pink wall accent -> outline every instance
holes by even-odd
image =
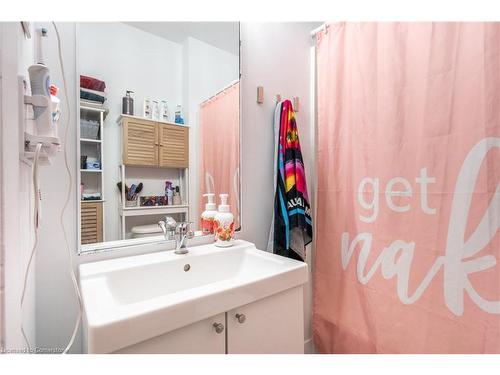
[[[216,194],[216,203],[220,203],[218,195],[222,193],[229,193],[228,203],[235,218],[235,228],[239,228],[239,174],[240,152],[239,146],[240,142],[239,133],[239,81],[223,91],[201,105],[199,114],[200,134],[200,173],[199,178],[200,196],[205,193],[212,192]],[[200,213],[204,211],[206,200],[200,198]]]
[[[500,353],[500,266],[495,264],[500,258],[500,110],[500,23],[335,23],[317,36],[318,112],[317,137],[317,220],[313,330],[316,347],[321,353]]]

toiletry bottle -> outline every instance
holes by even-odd
[[[159,102],[155,100],[153,100],[152,103],[152,119],[156,121],[158,121],[160,120],[159,115]]]
[[[168,181],[166,181],[165,184],[165,194],[167,198],[167,205],[173,205],[173,197],[172,182]]]
[[[202,212],[201,217],[201,226],[203,235],[214,235],[214,219],[217,213],[217,209],[216,205],[214,201],[215,195],[214,193],[203,194],[203,197],[207,197],[208,202],[205,205],[205,211]]]
[[[166,122],[168,122],[169,118],[169,114],[167,102],[164,100],[162,101],[161,101],[160,105],[161,121]]]
[[[173,195],[173,204],[176,205],[181,205],[182,203],[181,197],[180,194],[180,190],[179,186],[176,186]]]
[[[52,116],[53,134],[54,136],[58,136],[57,127],[61,114],[60,104],[60,100],[57,96],[58,90],[59,90],[57,86],[51,84],[50,88],[51,108]]]
[[[143,117],[151,119],[152,118],[152,114],[151,101],[148,99],[144,99],[143,106]]]
[[[130,90],[126,90],[126,96],[122,98],[122,114],[127,115],[134,115],[134,103],[133,99],[130,94],[134,92]]]
[[[221,203],[218,207],[218,212],[215,216],[214,219],[215,245],[219,247],[227,247],[233,245],[234,237],[234,215],[230,212],[230,208],[227,202],[228,194],[219,194]]]
[[[184,124],[184,119],[182,117],[182,109],[180,104],[178,104],[176,108],[175,115],[175,123],[178,124]]]

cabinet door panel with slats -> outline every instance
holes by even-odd
[[[123,162],[125,165],[148,166],[158,166],[158,125],[153,121],[145,120],[125,119],[123,122]]]
[[[189,128],[178,125],[174,125],[159,123],[159,143],[160,147],[159,156],[159,166],[162,167],[187,168],[189,163]]]
[[[103,221],[102,202],[81,202],[81,243],[86,244],[102,242],[103,240]]]

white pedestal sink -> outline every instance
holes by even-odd
[[[213,353],[264,352],[287,353],[303,352],[303,320],[302,285],[307,282],[307,264],[258,250],[249,242],[238,240],[232,248],[218,248],[213,245],[193,246],[186,255],[178,255],[171,251],[163,251],[154,253],[83,264],[79,268],[80,285],[85,308],[84,345],[87,353],[108,353],[112,352],[133,353]]]

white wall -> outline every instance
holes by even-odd
[[[3,313],[3,318],[6,323],[3,328],[3,344],[7,348],[18,350],[26,347],[20,331],[21,318],[23,320],[26,334],[33,347],[35,343],[35,267],[28,278],[27,290],[23,312],[20,311],[20,299],[24,273],[33,242],[32,207],[32,193],[30,179],[30,168],[19,161],[19,156],[22,149],[22,129],[19,112],[15,110],[2,110],[1,115],[2,136],[1,141],[1,201],[2,233],[3,279],[4,283],[2,293],[4,298]],[[20,90],[18,84],[18,75],[27,76],[27,69],[34,61],[33,39],[25,40],[20,22],[0,23],[1,34],[1,57],[2,93],[10,93],[1,97],[1,108],[17,109]]]
[[[314,130],[310,97],[312,83],[310,77],[310,54],[311,38],[309,32],[320,24],[316,23],[250,23],[244,22],[241,27],[242,51],[242,162],[242,228],[241,237],[255,243],[259,249],[266,249],[272,215],[274,194],[273,187],[273,119],[276,94],[281,94],[283,98],[300,97],[300,110],[296,115],[310,198],[314,202],[313,155],[313,138]],[[312,297],[312,247],[308,246],[307,253],[309,268],[309,282],[305,289],[304,299],[305,303],[305,326],[306,350],[310,352]],[[264,86],[265,103],[260,105],[256,103],[256,86]]]
[[[272,120],[274,108],[274,95],[279,93],[284,97],[299,96],[302,104],[297,118],[310,195],[314,190],[312,175],[312,126],[310,110],[309,48],[311,43],[309,31],[318,25],[309,23],[271,24],[242,23],[242,216],[242,231],[240,236],[256,243],[259,248],[265,248],[272,213],[273,195],[273,141]],[[37,289],[36,298],[36,343],[42,347],[60,347],[66,344],[71,334],[76,314],[76,303],[68,272],[68,259],[64,251],[62,233],[59,227],[59,216],[68,182],[61,153],[54,160],[53,166],[46,169],[41,181],[44,198],[43,214],[45,222],[52,223],[50,227],[44,226],[41,233],[36,278]],[[59,23],[63,42],[63,50],[69,93],[76,93],[75,52],[74,48],[75,28],[74,23]],[[73,189],[69,208],[64,218],[69,235],[71,250],[77,252],[76,238],[76,194]],[[46,24],[50,33],[47,57],[47,62],[52,71],[53,80],[62,88],[55,41],[52,26]],[[71,122],[69,136],[69,159],[74,184],[76,180],[75,115],[75,99],[71,104]],[[305,294],[305,329],[306,339],[310,338],[310,283]],[[264,86],[266,98],[263,105],[256,104],[256,88],[259,84]],[[77,262],[109,258],[111,254],[102,254],[84,258],[78,257]],[[79,336],[72,352],[81,352],[81,342]]]
[[[191,186],[190,193],[190,217],[193,222],[198,225],[200,195],[199,190],[199,105],[204,101],[225,87],[239,78],[239,56],[218,48],[194,38],[189,37],[184,43],[184,104],[184,111],[187,123],[191,126],[190,133],[190,182]]]
[[[3,272],[4,260],[3,256],[4,250],[3,237],[2,232],[3,234],[2,214],[2,203],[3,197],[0,192],[0,347],[4,347],[5,345],[4,341],[3,328],[4,323],[3,319],[4,315],[3,311],[4,307],[4,287]],[[2,77],[2,59],[0,56],[0,114],[2,113],[2,84],[3,86]],[[1,57],[3,48],[2,43],[3,27],[4,26],[0,25],[0,55]],[[4,145],[2,144],[2,116],[0,115],[0,144]],[[0,171],[0,188],[2,185],[2,174]],[[0,152],[0,167],[2,164],[2,155]]]
[[[40,186],[43,196],[43,221],[39,239],[38,254],[36,261],[36,341],[38,347],[53,348],[64,348],[69,340],[72,333],[77,312],[77,306],[69,271],[69,260],[64,243],[64,238],[60,223],[60,218],[70,181],[65,168],[63,151],[53,159],[51,167],[44,167],[41,177]],[[67,142],[63,145],[67,148],[69,166],[71,170],[71,188],[69,205],[63,219],[68,235],[70,250],[76,257],[77,245],[77,224],[76,177],[77,170],[76,151],[76,101],[77,79],[75,63],[75,23],[57,23],[61,37],[64,66],[70,99],[70,108],[63,99],[61,124],[65,124],[69,117],[70,121]],[[51,79],[60,89],[60,96],[64,95],[62,78],[57,51],[57,41],[53,26],[49,23],[36,23],[37,27],[43,26],[47,28],[49,33],[44,46],[46,63],[51,72]],[[81,343],[78,337],[71,352],[81,352]],[[64,127],[60,126],[60,134],[64,136]]]
[[[116,183],[120,180],[118,166],[122,163],[121,142],[121,127],[116,122],[122,110],[122,99],[127,89],[134,91],[134,115],[142,116],[144,98],[159,100],[166,100],[169,106],[172,122],[176,104],[182,104],[183,92],[183,56],[182,45],[118,22],[99,23],[80,23],[78,32],[79,48],[78,54],[80,74],[93,76],[105,81],[107,97],[106,105],[109,109],[104,128],[104,175],[105,181],[104,196],[105,198],[105,241],[121,239],[120,234],[121,222],[118,212],[120,203]],[[171,180],[171,174],[162,169],[155,169],[153,178],[142,182],[147,185],[143,194],[160,195],[164,190],[164,180]],[[158,218],[145,217],[140,224],[156,222]],[[178,177],[173,183],[178,185]]]

